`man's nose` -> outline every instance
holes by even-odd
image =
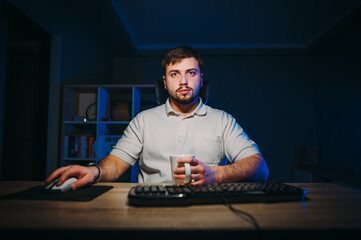
[[[188,84],[188,80],[186,75],[181,75],[180,84],[181,85],[187,85]]]

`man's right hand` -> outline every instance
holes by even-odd
[[[56,185],[58,186],[62,185],[65,180],[71,177],[76,177],[78,180],[72,184],[72,190],[75,190],[83,187],[89,185],[91,185],[96,177],[99,173],[97,167],[93,166],[85,167],[87,166],[73,165],[69,165],[71,166],[67,166],[56,169],[44,182],[41,187],[44,187],[49,184],[56,179],[59,178],[59,180]]]

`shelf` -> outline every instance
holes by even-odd
[[[102,121],[97,123],[101,124],[128,124],[131,122],[127,121]]]
[[[85,122],[81,121],[64,121],[64,124],[129,124],[130,121],[83,121]]]
[[[69,161],[98,161],[101,159],[95,158],[65,158],[62,160]]]
[[[65,124],[96,124],[99,122],[93,121],[64,121]]]
[[[63,107],[62,120],[63,124],[61,138],[61,165],[80,164],[99,161],[109,154],[111,148],[123,134],[130,121],[141,111],[157,106],[154,85],[64,85],[63,94]],[[77,142],[69,145],[69,139],[75,136],[81,136],[94,137],[95,140],[92,146],[93,155],[90,155],[88,142],[80,146],[78,145],[74,146]],[[130,179],[135,180],[138,173],[138,163],[131,169]],[[90,158],[84,157],[71,157],[79,153],[80,150],[84,156],[95,156]],[[68,154],[71,149],[72,154]]]

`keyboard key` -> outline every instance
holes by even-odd
[[[166,192],[166,188],[164,186],[160,185],[158,186],[159,190],[160,193],[165,193]]]
[[[143,191],[143,187],[139,185],[139,186],[136,187],[135,190],[136,193],[142,193]]]
[[[150,188],[150,192],[155,193],[159,192],[158,191],[158,187],[156,185],[152,185]]]
[[[150,192],[150,187],[146,185],[146,186],[143,187],[143,192],[146,193]]]

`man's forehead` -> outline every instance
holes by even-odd
[[[199,64],[197,60],[193,57],[189,57],[191,58],[187,58],[181,59],[173,63],[171,63],[168,65],[167,66],[167,72],[174,70],[182,70],[195,69],[199,70]]]

